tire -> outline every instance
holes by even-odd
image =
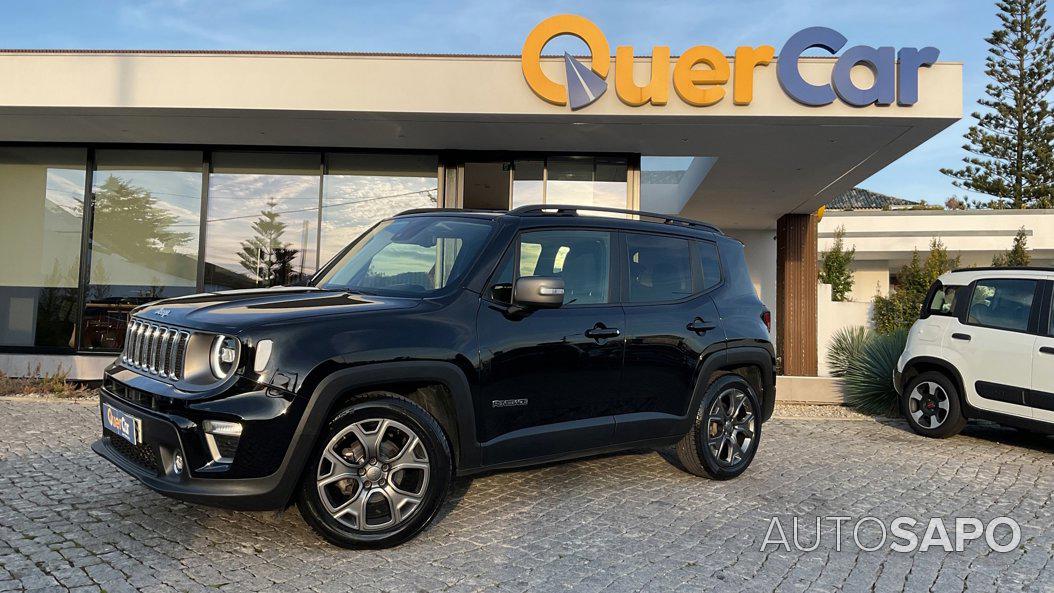
[[[748,381],[737,374],[721,375],[708,386],[696,411],[691,429],[676,445],[675,454],[680,466],[686,471],[694,475],[719,480],[725,480],[737,477],[745,471],[753,459],[760,443],[762,422],[760,416],[761,408],[758,396]]]
[[[936,371],[927,371],[915,377],[908,383],[900,397],[900,405],[902,414],[913,431],[920,435],[932,438],[946,438],[956,435],[966,426],[967,420],[962,411],[960,396],[953,382],[943,373]]]
[[[445,498],[451,482],[453,465],[450,444],[438,422],[417,404],[396,394],[384,392],[371,392],[354,398],[330,420],[308,462],[297,495],[297,506],[305,521],[324,539],[337,546],[354,549],[391,547],[407,541],[431,523]]]

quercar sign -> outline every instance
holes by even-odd
[[[824,27],[810,27],[795,33],[781,47],[776,65],[777,77],[782,90],[796,102],[810,106],[824,106],[839,100],[856,107],[897,105],[910,106],[918,102],[918,70],[935,64],[941,52],[935,48],[853,46],[845,50],[836,62],[829,81],[817,84],[805,80],[799,69],[799,57],[809,49],[818,48],[835,55],[847,45],[847,38],[835,30]],[[629,106],[664,105],[668,102],[671,86],[680,100],[692,106],[705,107],[723,101],[731,85],[733,104],[748,105],[753,101],[755,69],[770,66],[775,56],[775,48],[767,45],[737,47],[732,64],[717,48],[699,45],[685,50],[671,67],[669,46],[655,46],[652,52],[650,81],[639,86],[633,76],[634,58],[632,46],[618,46],[615,53],[614,88],[619,99]],[[600,29],[586,18],[575,15],[557,15],[542,21],[528,35],[521,53],[522,71],[527,84],[542,99],[556,105],[569,105],[572,111],[586,107],[606,92],[611,68],[611,55],[608,41]],[[565,52],[566,84],[550,79],[541,68],[541,53],[549,41],[561,35],[572,35],[585,42],[591,54],[586,64]],[[851,80],[851,70],[862,65],[872,71],[875,80],[870,87],[860,88]]]

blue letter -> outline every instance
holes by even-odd
[[[777,65],[777,77],[782,88],[793,99],[803,104],[813,106],[823,106],[831,103],[837,98],[830,84],[822,85],[813,85],[803,79],[798,68],[798,58],[808,49],[816,47],[824,49],[833,54],[838,52],[848,40],[835,30],[824,27],[810,27],[796,33],[785,43],[779,54]]]
[[[918,99],[918,79],[917,72],[919,68],[932,66],[937,60],[940,53],[938,49],[931,47],[926,47],[920,50],[915,48],[902,48],[898,53],[899,68],[898,73],[898,105],[905,106],[914,105]]]
[[[843,101],[853,106],[862,107],[872,104],[889,105],[894,101],[895,95],[894,66],[894,47],[875,48],[861,45],[849,49],[837,60],[832,77],[835,91]],[[866,65],[874,75],[874,82],[869,89],[860,89],[851,80],[851,71],[858,64]]]

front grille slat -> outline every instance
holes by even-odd
[[[158,352],[157,363],[155,369],[155,373],[161,374],[163,376],[167,376],[167,362],[170,330],[167,328],[162,328],[160,334],[160,342]]]
[[[132,319],[129,324],[122,359],[131,366],[137,367],[147,373],[170,379],[181,379],[190,333],[168,326]]]

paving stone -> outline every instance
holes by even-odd
[[[184,504],[153,493],[91,452],[89,446],[99,433],[97,407],[80,403],[0,399],[0,591],[337,591],[360,590],[477,592],[576,591],[829,591],[886,590],[979,591],[1054,591],[1054,441],[984,424],[971,424],[963,435],[941,442],[915,436],[900,422],[863,419],[777,418],[768,423],[754,467],[737,480],[718,482],[695,478],[674,468],[657,452],[641,452],[597,457],[457,481],[435,524],[415,539],[395,549],[356,552],[328,546],[309,530],[294,509],[282,514],[232,512]],[[917,519],[920,538],[930,517],[941,517],[950,528],[956,517],[1013,517],[1021,526],[1022,546],[1009,553],[994,553],[978,540],[959,553],[936,548],[923,552],[859,551],[853,542],[852,524],[868,514],[888,522],[899,515]],[[790,541],[793,517],[799,518],[801,544],[816,542],[815,517],[851,516],[836,541],[833,523],[821,522],[817,550],[761,549],[772,517],[778,517]]]

